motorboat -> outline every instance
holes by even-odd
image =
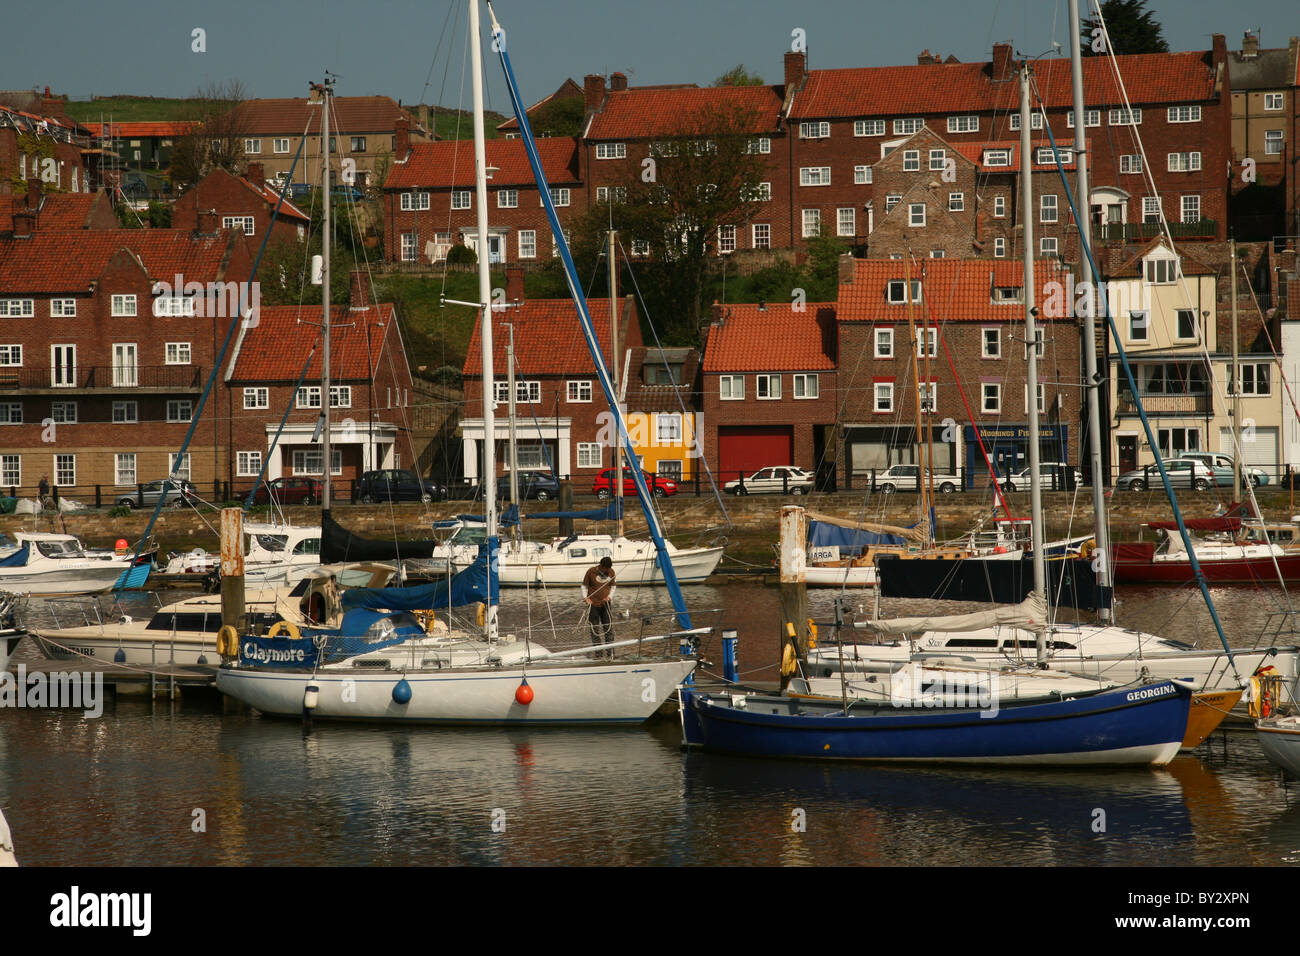
[[[73,535],[36,532],[19,532],[15,534],[17,549],[0,559],[0,590],[23,594],[49,595],[92,594],[116,587],[138,587],[148,577],[149,565],[136,565],[133,554],[102,551],[90,552]]]

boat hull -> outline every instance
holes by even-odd
[[[105,591],[112,588],[122,574],[133,567],[129,561],[114,561],[110,562],[96,562],[82,567],[30,572],[15,569],[15,573],[0,573],[0,590],[21,594],[49,596],[88,594]]]
[[[805,571],[805,582],[807,587],[835,587],[852,588],[875,587],[877,583],[877,573],[874,565],[864,566],[836,567],[809,565]]]
[[[1189,713],[1188,725],[1182,744],[1184,750],[1193,749],[1205,741],[1219,726],[1241,699],[1243,691],[1238,690],[1194,694]]]
[[[1291,717],[1260,720],[1256,724],[1257,737],[1262,751],[1271,762],[1300,779],[1300,718]]]
[[[1198,557],[1200,567],[1207,581],[1214,584],[1253,584],[1277,581],[1279,571],[1284,581],[1300,581],[1300,553],[1285,553],[1274,556],[1212,559]],[[1122,545],[1115,548],[1114,579],[1115,584],[1137,584],[1184,585],[1195,580],[1188,560],[1157,560],[1151,552],[1151,546]]]
[[[533,554],[513,555],[504,553],[500,564],[499,581],[501,587],[579,587],[596,560],[586,557],[580,560],[553,560],[557,556],[563,559],[563,553],[546,552],[541,555]],[[672,554],[672,563],[679,584],[702,583],[714,572],[722,556],[723,547],[675,550]],[[631,558],[613,558],[613,567],[618,585],[623,586],[663,585],[664,581],[654,550],[650,545],[642,556]],[[457,563],[456,570],[463,570],[464,565]]]
[[[350,667],[306,672],[270,672],[247,667],[225,666],[216,673],[218,690],[268,715],[298,718],[304,715],[304,696],[309,682],[319,687],[319,700],[311,715],[313,719],[456,725],[568,725],[637,724],[645,721],[695,668],[694,659],[640,662],[559,662],[495,668],[450,668],[438,671],[375,671]],[[408,703],[400,704],[393,699],[394,686],[404,679],[412,691]],[[533,691],[533,700],[525,706],[516,700],[515,693],[525,678]]]
[[[103,629],[93,628],[93,634],[76,630],[31,632],[31,636],[44,657],[53,660],[91,660],[147,667],[152,665],[207,666],[214,668],[220,663],[215,634],[177,633],[174,637],[166,632],[158,632],[158,637],[147,637],[124,633],[116,636],[111,625]],[[119,650],[123,656],[122,660],[117,659]]]
[[[1052,765],[1164,765],[1179,751],[1187,726],[1191,696],[1189,689],[1170,681],[1129,690],[1107,691],[1071,700],[1008,706],[995,711],[964,709],[921,711],[887,708],[853,709],[846,718],[837,705],[811,705],[779,697],[732,697],[683,691],[683,731],[686,744],[737,755],[827,760]]]

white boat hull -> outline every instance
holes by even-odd
[[[1288,772],[1295,777],[1300,778],[1300,718],[1296,717],[1272,718],[1261,720],[1256,723],[1257,738],[1264,754],[1272,763]]]
[[[130,560],[106,562],[76,562],[80,566],[41,571],[27,571],[23,569],[14,569],[13,573],[0,572],[0,590],[21,594],[50,596],[84,594],[102,592],[112,587],[124,571],[131,567]]]
[[[580,538],[564,550],[549,547],[531,548],[526,545],[522,551],[501,550],[499,581],[501,587],[580,587],[588,570],[606,554],[610,554],[618,586],[638,586],[664,584],[653,543],[625,541],[612,545],[607,541],[584,541]],[[674,549],[670,552],[673,569],[680,584],[701,583],[713,573],[722,557],[723,547]],[[456,571],[462,570],[473,562],[475,555],[458,552],[452,559]],[[583,554],[572,554],[579,549]]]
[[[877,571],[875,566],[829,567],[810,565],[805,570],[805,582],[808,587],[823,587],[850,588],[875,587],[877,583]]]
[[[269,671],[229,666],[217,671],[217,689],[270,716],[302,717],[307,684],[314,683],[319,689],[318,705],[312,711],[313,718],[401,723],[504,725],[600,724],[633,724],[645,721],[695,668],[694,659],[644,662],[546,662],[497,668],[450,668],[439,671],[382,671],[354,668],[323,668],[315,673]],[[412,693],[409,702],[400,705],[393,698],[394,686],[405,678]],[[535,696],[527,706],[516,702],[515,693],[525,677]]]
[[[156,632],[157,637],[141,637],[136,633],[112,634],[112,626],[102,629],[96,628],[91,632],[80,629],[34,632],[30,635],[44,656],[53,660],[93,660],[139,667],[174,664],[178,666],[208,666],[214,668],[220,664],[215,634],[177,633],[174,637],[166,632]],[[124,654],[124,660],[116,660],[119,650]]]

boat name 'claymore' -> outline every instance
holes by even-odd
[[[1174,688],[1169,684],[1165,684],[1157,687],[1152,687],[1130,692],[1126,696],[1126,700],[1131,702],[1169,694],[1175,692]]]
[[[261,646],[251,641],[244,644],[244,656],[250,660],[265,663],[304,663],[306,659],[304,651],[300,649],[280,649]]]

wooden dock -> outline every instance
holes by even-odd
[[[161,664],[145,668],[139,665],[123,665],[92,659],[56,660],[42,658],[34,660],[9,661],[8,671],[16,675],[20,664],[28,676],[39,673],[47,675],[55,673],[103,674],[104,685],[116,697],[134,696],[173,699],[181,697],[183,689],[215,690],[216,667]]]

